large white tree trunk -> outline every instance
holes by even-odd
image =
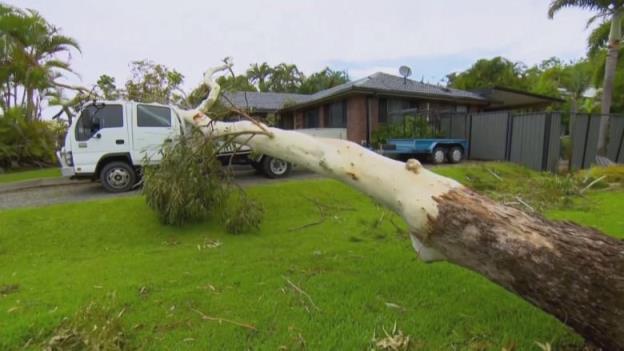
[[[317,138],[294,131],[281,130],[249,121],[230,123],[213,121],[199,110],[177,111],[181,117],[200,128],[208,136],[233,136],[236,142],[249,144],[256,151],[286,160],[341,181],[365,193],[398,213],[407,223],[414,248],[425,262],[447,260],[477,272],[555,316],[592,342],[608,350],[624,350],[624,242],[606,236],[594,230],[567,223],[552,222],[497,203],[466,188],[457,182],[424,169],[416,159],[404,163],[384,157],[354,143],[342,140]],[[208,74],[205,83],[214,88],[214,83]]]

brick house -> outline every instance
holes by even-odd
[[[429,112],[475,112],[491,110],[510,109],[516,106],[524,108],[540,108],[562,100],[498,87],[473,92],[433,85],[383,73],[376,73],[369,76],[309,95],[299,94],[248,92],[225,93],[225,98],[238,107],[251,109],[255,115],[265,116],[270,113],[279,114],[279,127],[286,129],[317,129],[320,135],[337,135],[357,143],[368,144],[371,139],[371,133],[384,123],[397,122],[407,113],[416,113],[427,116]]]

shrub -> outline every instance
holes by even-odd
[[[376,146],[387,143],[387,139],[398,138],[430,138],[437,137],[439,133],[437,133],[433,127],[428,123],[424,117],[420,116],[408,116],[410,115],[404,117],[403,122],[388,123],[383,125],[372,133],[372,143]]]
[[[65,134],[66,127],[62,124],[58,122],[35,120],[27,120],[23,108],[12,108],[5,112],[3,116],[0,116],[0,167],[5,168],[30,167],[35,166],[39,167],[54,164],[56,160],[55,153],[60,137]]]

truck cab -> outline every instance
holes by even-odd
[[[174,141],[183,131],[185,125],[171,106],[153,103],[143,103],[128,101],[95,101],[84,106],[79,115],[68,129],[64,145],[58,154],[63,176],[68,176],[74,179],[99,179],[106,190],[110,192],[123,192],[132,189],[140,179],[140,169],[145,163],[158,164],[162,157],[161,150],[164,143]],[[290,170],[291,165],[281,160],[261,155],[252,160],[248,156],[252,153],[248,147],[238,148],[237,159],[244,158],[268,176],[273,178],[286,175]],[[223,157],[231,160],[231,152]]]

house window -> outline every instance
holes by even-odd
[[[305,112],[304,121],[304,128],[318,128],[319,126],[319,116],[318,109],[312,109]]]
[[[386,123],[388,119],[388,112],[387,99],[383,98],[379,99],[379,110],[378,119],[379,123]]]
[[[89,139],[100,130],[106,128],[116,128],[123,127],[123,110],[121,105],[101,105],[90,105],[84,108],[77,123],[77,127],[75,130],[75,136],[77,141],[85,141]]]
[[[468,112],[468,107],[464,105],[457,105],[456,108],[456,112],[459,112],[464,113]]]
[[[137,107],[137,126],[142,127],[171,127],[171,110],[167,107],[148,105],[139,104]]]
[[[292,113],[288,113],[281,115],[279,119],[279,127],[282,129],[294,129],[294,117]]]
[[[330,104],[326,113],[327,118],[326,120],[325,127],[330,128],[346,128],[347,123],[346,108],[346,101],[341,101]]]

